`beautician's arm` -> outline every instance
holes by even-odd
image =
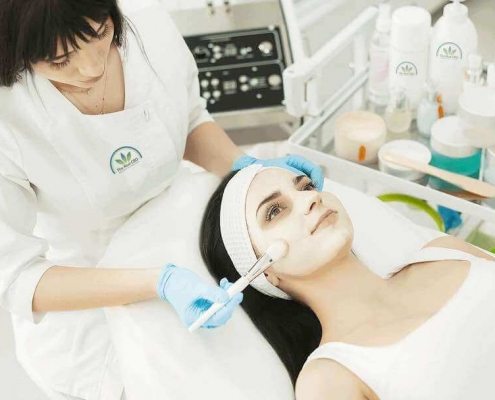
[[[157,290],[157,283],[163,268],[137,269],[122,269],[88,268],[53,266],[46,271],[37,286],[33,299],[32,307],[34,312],[43,313],[53,311],[66,311],[123,305],[158,297]]]
[[[230,171],[234,162],[244,154],[232,141],[218,124],[211,122],[207,122],[200,125],[189,134],[186,145],[184,159],[192,162],[198,165],[220,177],[227,175]]]
[[[361,386],[365,385],[358,378],[347,369],[340,364],[332,360],[326,359],[317,359],[311,361],[303,368],[297,380],[296,387],[296,400],[368,400],[368,397],[364,396]]]

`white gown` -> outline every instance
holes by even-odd
[[[87,400],[106,399],[121,399],[122,389],[103,310],[94,310],[48,313],[42,316],[32,312],[32,299],[37,284],[47,269],[54,265],[85,267],[95,267],[113,234],[139,207],[165,190],[173,180],[183,156],[188,134],[201,124],[212,120],[200,96],[196,65],[192,56],[162,5],[144,11],[131,18],[140,34],[150,62],[157,74],[153,73],[132,33],[128,32],[128,50],[121,53],[124,65],[126,102],[124,111],[106,115],[90,116],[82,114],[44,78],[28,75],[12,88],[0,88],[0,305],[12,313],[18,359],[34,381],[55,399],[57,393]]]

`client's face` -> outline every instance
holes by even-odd
[[[285,276],[308,276],[323,267],[348,255],[351,249],[353,236],[353,226],[341,202],[330,193],[317,191],[309,178],[305,176],[296,176],[290,172],[279,169],[269,169],[257,174],[249,189],[246,201],[246,219],[252,244],[258,256],[264,253],[273,242],[279,239],[285,240],[289,246],[289,251],[286,257],[275,264],[268,270],[279,278]]]

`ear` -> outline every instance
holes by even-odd
[[[267,279],[269,283],[276,287],[278,287],[280,283],[280,281],[278,277],[271,273],[267,273],[265,272],[264,274]]]

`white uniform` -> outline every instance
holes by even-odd
[[[83,399],[120,399],[122,388],[110,341],[103,310],[58,312],[36,315],[32,312],[32,298],[38,282],[47,269],[54,265],[86,267],[95,267],[114,232],[142,205],[168,187],[174,178],[183,155],[188,134],[203,122],[212,121],[200,96],[196,65],[182,38],[164,9],[160,6],[144,11],[132,19],[140,34],[148,57],[158,77],[153,73],[132,33],[128,33],[128,50],[121,53],[124,65],[126,102],[124,111],[106,115],[90,116],[82,114],[46,79],[29,75],[11,89],[0,87],[0,305],[12,312],[18,359],[31,377],[48,393],[61,393]]]
[[[370,387],[381,400],[457,400],[494,398],[495,388],[495,262],[480,258],[464,252],[450,249],[428,247],[418,252],[413,258],[411,263],[444,260],[461,260],[470,261],[471,265],[467,276],[455,294],[431,317],[401,340],[391,345],[369,347],[337,342],[330,342],[322,345],[311,354],[307,362],[316,359],[333,359],[351,371]]]

